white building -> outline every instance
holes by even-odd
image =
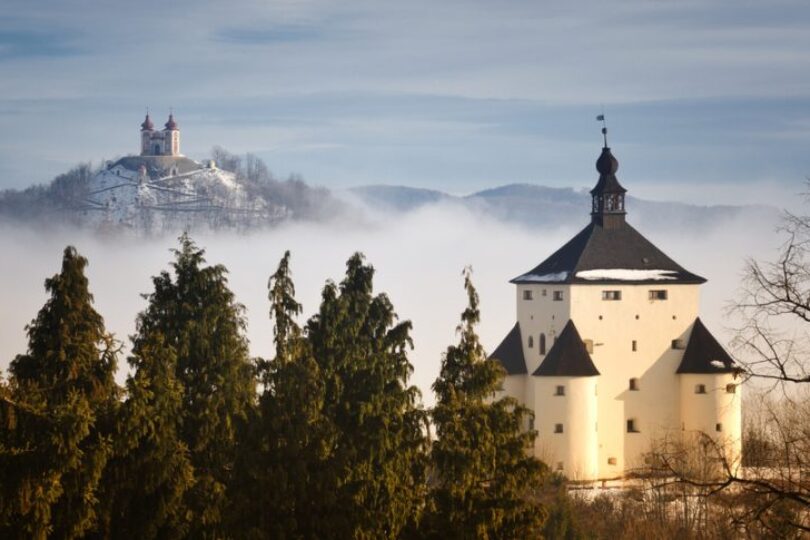
[[[534,452],[537,457],[572,480],[618,479],[643,464],[645,455],[656,442],[698,433],[708,434],[723,446],[727,458],[737,465],[741,449],[741,400],[735,363],[698,318],[700,285],[707,280],[682,268],[626,222],[625,192],[615,176],[619,164],[606,145],[596,163],[600,177],[592,195],[591,223],[538,266],[510,281],[516,285],[517,322],[492,355],[507,371],[503,391],[534,411],[533,427],[538,431]]]
[[[163,131],[156,131],[147,111],[147,113],[144,121],[141,125],[141,156],[180,156],[180,133],[178,124],[175,121],[171,112]]]

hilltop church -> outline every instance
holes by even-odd
[[[578,234],[534,268],[510,281],[516,285],[517,322],[492,354],[507,371],[502,393],[513,397],[534,412],[533,427],[537,432],[534,455],[572,480],[590,481],[620,479],[641,465],[656,441],[702,432],[717,440],[730,463],[738,464],[741,451],[741,400],[737,365],[699,319],[699,287],[707,280],[684,269],[626,222],[625,189],[617,179],[618,162],[612,154],[606,142],[596,163],[599,179],[592,191],[591,222]]]

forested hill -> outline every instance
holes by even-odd
[[[183,230],[249,230],[276,225],[282,221],[293,220],[319,221],[328,216],[341,216],[347,207],[326,189],[313,188],[296,175],[283,180],[276,178],[261,160],[251,155],[239,156],[215,147],[210,160],[199,162],[180,156],[127,156],[95,167],[90,164],[80,164],[46,184],[33,186],[23,190],[7,190],[0,192],[0,221],[47,227],[68,224],[100,232],[111,233],[127,232],[139,235],[168,233],[175,234]]]

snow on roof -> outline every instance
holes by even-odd
[[[651,270],[631,269],[596,269],[580,271],[575,274],[577,278],[588,280],[608,280],[631,281],[664,280],[672,280],[676,279],[677,272],[672,270],[661,270],[655,269]]]
[[[559,272],[555,273],[552,273],[540,275],[534,274],[525,274],[515,279],[524,282],[562,282],[566,280],[568,276],[568,272]]]

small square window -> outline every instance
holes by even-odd
[[[587,339],[586,338],[583,342],[587,351],[589,354],[593,354],[593,346],[594,348],[593,340]]]
[[[615,290],[606,290],[602,292],[602,300],[612,301],[616,301],[621,300],[621,291]]]
[[[697,384],[695,387],[695,393],[698,394],[706,394],[706,388],[705,384]]]
[[[639,389],[638,386],[638,379],[636,378],[631,378],[629,381],[629,390],[633,391],[637,391]]]
[[[685,348],[684,341],[681,339],[673,339],[671,345],[672,349],[681,350]]]
[[[608,463],[608,465],[616,465],[617,463],[617,459],[614,457],[609,457],[607,461]]]
[[[557,423],[559,424],[555,424],[554,431],[554,433],[563,433],[563,424]]]
[[[563,462],[557,462],[557,467],[556,465],[557,470],[561,471],[564,469],[564,465]]]
[[[531,334],[528,338],[527,342],[528,348],[533,348],[534,344],[534,340],[532,335]]]
[[[553,291],[553,301],[562,301],[563,299],[563,291],[559,290],[555,291]]]
[[[523,299],[526,300],[532,300],[533,298],[533,291],[531,290],[524,290],[523,293]]]
[[[649,290],[649,300],[667,300],[668,296],[668,290]]]
[[[542,289],[541,295],[544,297],[547,296],[547,289]]]
[[[638,427],[637,427],[635,419],[628,419],[627,422],[627,432],[630,433],[639,433]]]
[[[736,389],[737,385],[735,384],[727,384],[726,387],[726,393],[732,394],[736,393]]]
[[[632,352],[637,352],[637,342],[636,340],[632,340],[631,347]]]
[[[561,385],[557,385],[555,389],[555,396],[564,396],[565,394],[565,387]]]
[[[717,423],[716,426],[716,431],[718,432],[722,432],[722,425],[721,423]]]

